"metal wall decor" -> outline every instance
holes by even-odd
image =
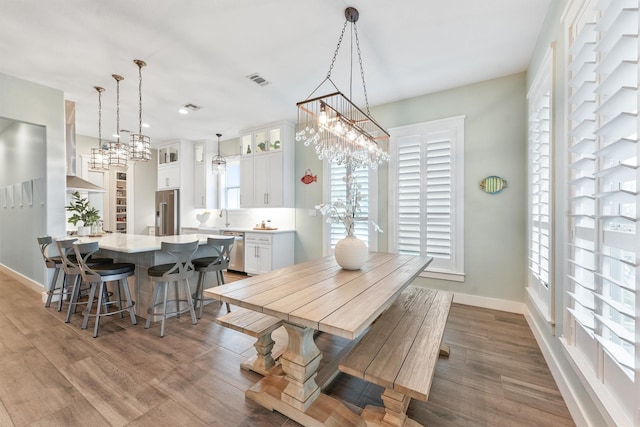
[[[496,194],[500,193],[503,189],[507,188],[507,181],[499,176],[492,175],[487,177],[482,180],[480,184],[480,188],[486,193],[491,194]]]

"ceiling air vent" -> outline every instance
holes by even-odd
[[[245,76],[257,84],[261,86],[265,86],[269,84],[269,82],[257,73],[256,73]]]
[[[202,107],[194,105],[194,104],[189,103],[184,105],[183,106],[183,107],[191,111],[197,111],[202,108]]]

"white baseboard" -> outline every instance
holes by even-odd
[[[514,313],[520,314],[524,314],[526,307],[524,303],[520,302],[504,300],[461,293],[455,292],[453,302],[456,303],[490,309]]]
[[[41,284],[18,272],[10,268],[3,264],[0,264],[0,271],[10,276],[21,283],[25,285],[33,290],[42,294],[42,298],[43,304],[46,300],[46,292]]]

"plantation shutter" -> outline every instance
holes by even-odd
[[[638,345],[635,320],[637,313],[636,293],[638,286],[638,255],[640,251],[640,240],[637,230],[639,198],[637,187],[638,177],[637,109],[638,105],[638,1],[598,2],[592,17],[579,28],[570,49],[570,143],[571,157],[570,174],[572,234],[569,246],[569,280],[572,285],[568,310],[576,321],[600,347],[631,379],[635,380],[635,350]],[[578,334],[575,344],[585,349],[590,345]]]
[[[391,245],[392,249],[402,254],[430,256],[434,258],[427,271],[448,273],[461,273],[463,268],[463,241],[457,233],[462,233],[462,189],[458,185],[462,185],[462,159],[461,155],[463,148],[463,118],[459,117],[403,127],[391,130],[393,142],[392,158],[395,163],[390,176],[391,185],[390,190],[394,202],[391,217],[393,235]]]

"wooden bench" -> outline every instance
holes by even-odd
[[[216,322],[221,325],[257,338],[254,346],[256,350],[257,354],[241,364],[242,368],[267,375],[271,369],[277,366],[275,362],[280,356],[286,347],[286,339],[283,346],[280,342],[276,351],[272,352],[275,342],[272,337],[272,333],[283,325],[283,321],[275,317],[254,311],[234,306],[234,310],[223,316],[216,318]],[[281,335],[286,338],[286,332]]]
[[[409,286],[397,299],[372,325],[362,338],[339,364],[340,371],[379,385],[385,388],[382,398],[385,408],[367,406],[361,415],[369,425],[418,426],[419,424],[407,417],[406,412],[411,398],[427,401],[436,363],[441,349],[442,339],[453,296],[451,292],[439,291]],[[444,352],[448,355],[448,349]]]

